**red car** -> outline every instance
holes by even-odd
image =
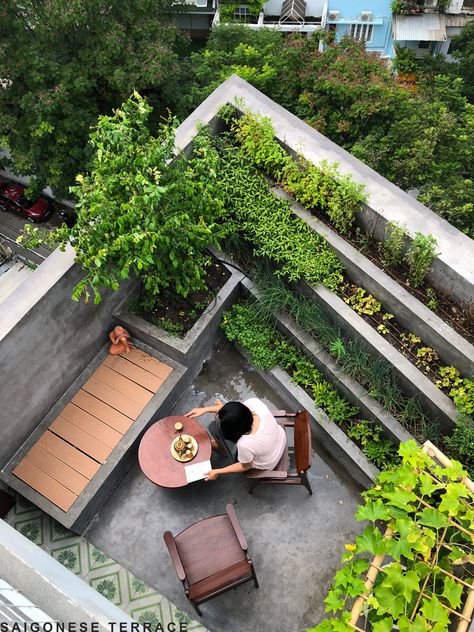
[[[8,210],[18,215],[24,216],[29,220],[35,222],[40,222],[45,220],[52,210],[48,201],[43,198],[39,198],[35,200],[29,200],[23,194],[27,188],[17,183],[9,183],[0,187],[0,209]]]

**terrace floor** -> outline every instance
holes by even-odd
[[[187,601],[162,540],[162,533],[167,530],[177,533],[194,522],[209,515],[224,513],[226,503],[233,502],[249,545],[249,552],[254,562],[260,584],[257,591],[250,582],[202,605],[202,624],[214,632],[297,632],[321,621],[324,609],[323,599],[339,563],[345,543],[353,541],[361,526],[353,518],[359,499],[359,489],[331,458],[316,444],[312,468],[309,475],[314,495],[310,497],[304,487],[261,486],[252,495],[248,495],[248,482],[240,475],[221,476],[214,482],[198,482],[182,489],[170,490],[158,487],[145,478],[137,464],[131,469],[86,534],[89,541],[193,616],[198,618]],[[190,388],[184,391],[172,414],[182,414],[192,407],[213,404],[216,397],[226,401],[233,399],[243,400],[252,396],[260,397],[272,408],[289,408],[285,403],[242,358],[231,345],[221,344]],[[210,422],[212,415],[200,418],[206,423]]]

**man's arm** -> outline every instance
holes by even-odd
[[[222,468],[220,468],[211,470],[205,474],[205,481],[214,480],[219,476],[223,474],[242,473],[251,468],[252,467],[252,463],[245,464],[240,462],[238,462]]]
[[[195,418],[207,413],[217,413],[222,408],[224,404],[220,400],[216,400],[214,405],[205,407],[195,408],[185,414],[186,417],[191,417]]]

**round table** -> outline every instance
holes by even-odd
[[[209,460],[212,450],[210,439],[206,430],[199,422],[192,418],[179,416],[169,416],[158,421],[147,430],[140,443],[138,457],[140,468],[150,481],[160,486],[168,488],[176,488],[186,486],[187,482],[185,471],[185,466]],[[198,451],[195,457],[190,461],[183,463],[174,459],[170,451],[171,442],[178,436],[174,426],[177,421],[183,424],[182,434],[188,434],[194,437],[198,444]]]

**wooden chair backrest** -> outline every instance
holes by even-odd
[[[304,410],[297,413],[294,420],[294,435],[295,461],[296,467],[298,472],[305,472],[310,468],[312,460],[312,450],[311,437],[310,420],[308,411]]]

